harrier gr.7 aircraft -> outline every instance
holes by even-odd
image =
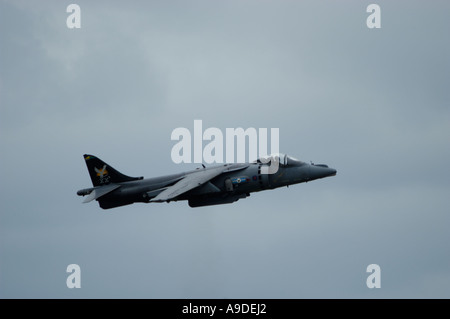
[[[94,187],[80,190],[76,194],[80,196],[89,196],[82,202],[86,203],[96,199],[102,209],[107,209],[139,202],[166,202],[182,200],[188,200],[189,207],[196,207],[232,203],[246,197],[250,196],[250,193],[305,182],[336,175],[336,170],[322,164],[315,165],[306,163],[284,154],[278,154],[259,159],[251,163],[227,164],[198,168],[194,170],[177,174],[145,179],[141,177],[130,177],[123,174],[93,155],[83,155]],[[271,166],[272,161],[276,161],[278,170],[272,174],[265,173]]]

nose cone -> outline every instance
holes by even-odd
[[[325,165],[310,165],[309,176],[309,180],[313,180],[327,177],[331,176],[335,176],[337,174],[336,170]]]

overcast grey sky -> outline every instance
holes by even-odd
[[[450,169],[450,39],[450,4],[446,1],[205,1],[0,1],[0,298],[388,298],[450,298]],[[306,161],[325,163],[338,170],[338,176],[281,189],[257,193],[234,204],[191,209],[185,201],[167,204],[138,204],[104,211],[96,203],[82,204],[75,191],[92,186],[81,154],[93,153],[127,175],[151,177],[184,171],[197,166],[172,163],[170,133],[177,127],[193,128],[194,119],[202,119],[204,128],[280,128],[280,150]],[[81,29],[66,28],[66,7],[73,2],[81,6]],[[81,289],[66,288],[66,266],[75,263],[81,266]],[[381,289],[370,289],[366,285],[366,266],[377,263],[381,268]],[[366,7],[372,2],[381,6],[381,29],[368,29]]]

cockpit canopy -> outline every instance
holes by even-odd
[[[273,161],[277,161],[278,162],[280,166],[300,166],[305,165],[305,163],[293,157],[283,153],[274,153],[276,154],[272,154],[265,156],[261,157],[254,162],[259,163],[269,163]]]

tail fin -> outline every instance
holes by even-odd
[[[112,167],[98,158],[92,155],[85,154],[84,157],[93,185],[94,186],[100,186],[112,183],[117,183],[138,180],[143,179],[143,177],[133,177],[127,176],[123,174],[116,170]]]

